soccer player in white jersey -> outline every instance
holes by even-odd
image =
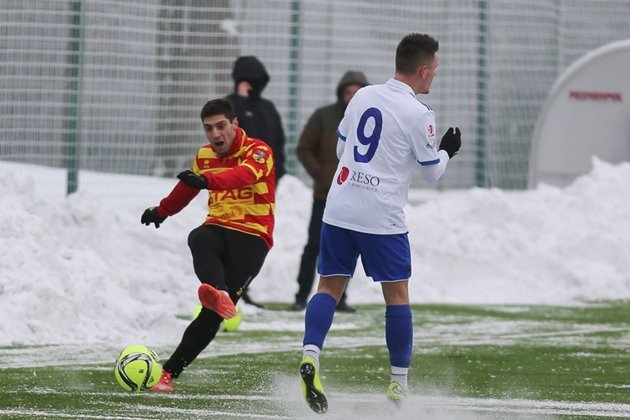
[[[435,182],[442,176],[450,159],[458,152],[461,145],[460,128],[449,128],[437,147],[435,117],[432,108],[416,99],[416,94],[428,94],[438,66],[438,42],[429,35],[413,33],[404,37],[396,49],[396,75],[384,84],[368,86],[359,90],[352,99],[338,128],[338,154],[340,158],[335,179],[328,195],[323,221],[318,268],[320,278],[317,292],[308,303],[306,311],[303,357],[300,367],[302,390],[309,408],[318,413],[326,413],[328,404],[319,375],[319,355],[333,320],[336,305],[356,267],[359,254],[366,274],[381,284],[386,307],[385,333],[391,368],[390,384],[385,395],[398,405],[407,393],[407,375],[411,359],[413,340],[413,324],[408,292],[408,282],[411,275],[411,256],[404,211],[413,169],[419,166],[422,177],[429,183]]]

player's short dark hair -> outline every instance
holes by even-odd
[[[231,122],[235,117],[235,111],[231,102],[226,99],[220,98],[218,99],[210,100],[204,105],[201,111],[201,118],[202,122],[206,117],[217,115],[224,115]]]
[[[439,49],[439,44],[437,40],[426,34],[412,33],[405,36],[400,42],[396,50],[396,56],[395,63],[397,72],[402,74],[409,75],[414,73],[420,65],[431,63],[435,55]]]

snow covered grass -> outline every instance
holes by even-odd
[[[329,418],[401,419],[416,418],[481,420],[508,418],[512,419],[630,417],[627,392],[630,387],[630,305],[626,301],[575,307],[480,305],[415,305],[414,353],[410,375],[411,396],[401,411],[393,411],[384,398],[389,372],[383,333],[383,308],[379,305],[360,305],[357,314],[338,314],[321,359],[323,379],[330,405]],[[115,383],[113,373],[114,360],[120,348],[104,344],[10,347],[0,348],[0,418],[182,418],[221,418],[292,419],[317,418],[302,401],[297,370],[301,354],[300,348],[302,313],[283,311],[273,304],[273,309],[264,311],[243,323],[244,328],[235,333],[222,333],[183,374],[177,382],[175,394],[127,393]],[[162,356],[167,356],[173,349],[174,343],[155,347]],[[183,328],[187,320],[176,318],[174,322]]]

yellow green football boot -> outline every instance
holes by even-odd
[[[388,399],[394,403],[398,407],[400,407],[401,403],[407,397],[407,392],[404,388],[399,382],[395,381],[391,381],[386,394]]]
[[[305,356],[300,365],[300,372],[302,380],[301,385],[302,391],[307,404],[315,413],[322,414],[326,413],[328,408],[326,396],[325,397],[323,387],[320,381],[319,368],[314,358],[310,356]]]

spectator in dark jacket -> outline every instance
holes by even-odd
[[[276,185],[285,172],[285,136],[280,115],[272,101],[261,97],[262,93],[271,78],[263,64],[256,56],[242,56],[237,58],[233,66],[232,77],[234,81],[234,92],[226,97],[233,105],[239,126],[250,137],[257,138],[267,143],[272,148],[275,165],[275,173]],[[252,300],[247,289],[241,297],[243,301],[261,308],[264,306]]]
[[[235,92],[226,97],[232,104],[235,110],[239,125],[245,131],[248,136],[260,139],[267,143],[272,149],[276,166],[276,183],[285,173],[285,136],[281,118],[273,102],[262,97],[262,93],[271,78],[263,64],[256,56],[241,56],[235,61],[232,74],[235,85]]]
[[[299,287],[292,310],[301,310],[305,308],[307,299],[313,286],[319,249],[322,220],[327,195],[339,161],[336,154],[337,138],[336,130],[353,95],[361,88],[369,84],[363,73],[358,71],[347,71],[339,81],[336,91],[337,99],[335,103],[319,108],[311,115],[299,139],[297,149],[297,157],[313,180],[313,200],[311,217],[308,230],[308,239],[303,251],[297,280]],[[345,291],[336,307],[338,311],[354,312],[354,308],[347,304]]]

